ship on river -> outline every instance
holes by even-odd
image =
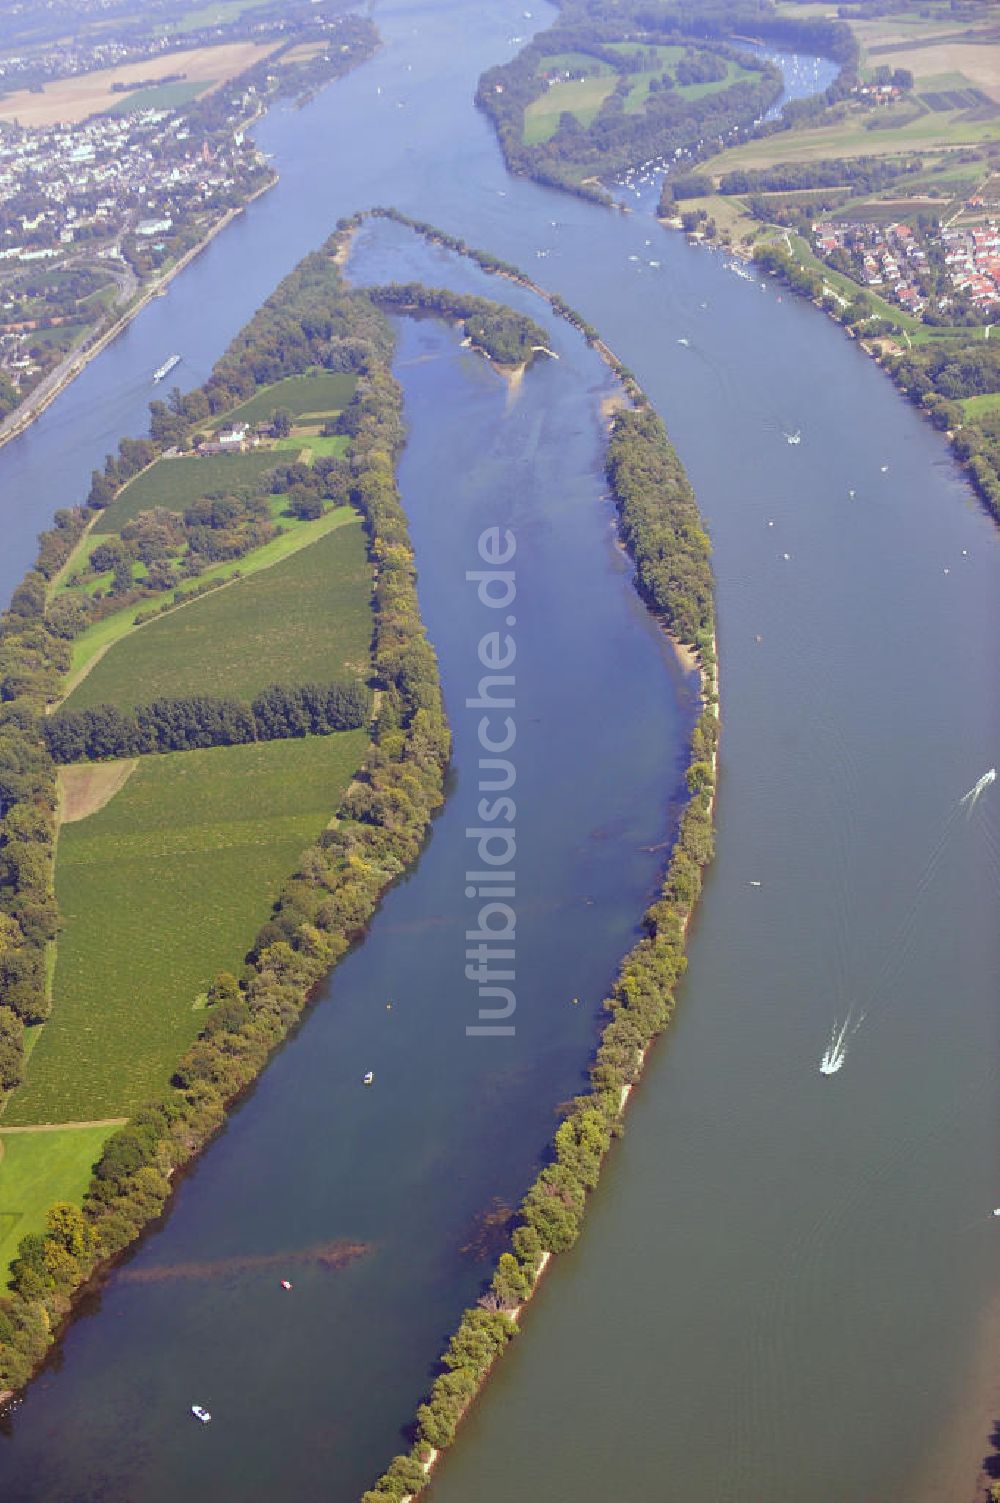
[[[153,374],[153,379],[154,383],[160,382],[179,364],[181,358],[179,354],[172,354],[168,358]]]

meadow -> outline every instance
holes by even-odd
[[[1000,413],[1000,393],[989,393],[964,399],[959,403],[968,418],[981,419],[996,413]]]
[[[650,59],[643,71],[633,76],[635,80],[625,100],[625,113],[637,113],[645,107],[649,94],[651,81],[669,71],[672,75],[675,65],[690,51],[686,46],[666,45],[649,46],[631,42],[609,43],[611,49],[626,57],[641,53],[644,60]],[[676,84],[670,95],[691,100],[698,100],[709,94],[722,91],[736,83],[759,76],[755,70],[745,68],[730,60],[726,61],[727,70],[725,78],[704,83]]]
[[[243,486],[257,487],[261,477],[278,462],[268,450],[243,454],[189,455],[160,459],[138,475],[121,491],[104,511],[100,519],[100,533],[118,532],[125,523],[136,518],[141,511],[160,506],[179,513],[197,500],[207,495]]]
[[[32,1051],[25,1080],[4,1113],[4,1126],[122,1116],[166,1087],[175,1064],[205,1021],[200,1001],[218,970],[238,970],[281,885],[301,853],[329,821],[366,750],[368,733],[361,730],[326,736],[145,757],[119,792],[95,813],[61,829],[57,850],[56,892],[65,926],[59,940],[53,987],[53,1013]]]
[[[178,81],[142,88],[121,96],[118,102],[104,112],[111,115],[124,115],[150,109],[174,110],[184,106],[215,85],[216,80],[211,79],[201,82]]]
[[[91,1177],[92,1166],[99,1157],[103,1143],[114,1129],[113,1122],[93,1126],[64,1128],[32,1132],[0,1132],[0,1279],[4,1279],[10,1261],[16,1254],[19,1241],[26,1234],[44,1231],[48,1208],[56,1201],[80,1202]]]
[[[326,417],[342,410],[352,400],[357,380],[354,375],[334,372],[321,372],[316,374],[291,376],[259,389],[252,398],[224,414],[214,426],[223,427],[240,420],[252,423],[269,421],[276,408],[286,408],[295,418],[307,414]]]
[[[540,66],[543,70],[551,68],[588,68],[588,77],[581,80],[564,80],[545,88],[543,93],[528,105],[524,113],[523,139],[526,145],[538,144],[549,139],[557,130],[561,113],[570,112],[585,128],[591,124],[605,100],[614,88],[617,75],[608,65],[585,54],[570,53],[544,58]]]
[[[544,57],[539,64],[539,73],[560,69],[586,71],[587,77],[581,80],[564,80],[544,88],[543,93],[528,105],[524,112],[523,141],[528,146],[547,141],[557,130],[561,113],[570,112],[584,128],[591,124],[605,100],[612,92],[619,76],[606,62],[582,52],[568,52]],[[690,49],[679,45],[646,45],[630,42],[608,43],[609,48],[623,56],[643,55],[643,71],[630,75],[632,82],[624,103],[625,114],[637,114],[646,108],[652,80],[672,71]],[[736,83],[755,77],[755,72],[728,60],[726,78],[706,83],[676,84],[671,94],[687,100],[698,100],[706,95],[724,90]]]
[[[248,700],[272,682],[364,678],[369,671],[371,624],[371,573],[361,521],[352,519],[288,557],[154,620],[116,641],[69,694],[65,707],[75,710],[106,702],[128,707],[162,696],[217,695]]]
[[[877,156],[969,146],[1000,138],[1000,113],[993,119],[976,118],[976,112],[929,110],[914,115],[909,105],[891,106],[878,113],[846,111],[843,119],[835,123],[773,135],[741,144],[713,157],[698,168],[716,179],[738,168],[764,168],[779,162],[798,162],[840,157]],[[877,128],[865,128],[864,120],[877,121]]]

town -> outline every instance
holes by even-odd
[[[299,25],[290,41],[263,51],[251,66],[218,87],[183,82],[188,51],[178,54],[178,72],[152,80],[111,81],[105,110],[78,121],[28,126],[0,119],[0,438],[21,420],[23,403],[34,393],[33,404],[45,399],[78,369],[83,359],[231,215],[274,181],[274,174],[249,133],[274,94],[300,95],[355,65],[373,51],[374,29],[356,18],[319,16],[307,32]],[[60,53],[62,77],[79,59]]]
[[[1000,309],[1000,219],[986,218],[966,226],[925,225],[918,216],[917,223],[817,222],[812,226],[815,250],[828,264],[866,286],[878,289],[881,295],[928,322],[957,323],[975,315],[976,322]],[[963,207],[968,212],[982,211],[982,198],[974,198]]]

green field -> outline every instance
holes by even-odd
[[[206,495],[246,485],[257,486],[261,476],[277,462],[272,452],[264,451],[244,454],[190,455],[160,459],[130,482],[104,511],[100,519],[100,533],[116,532],[141,512],[158,506],[179,512]]]
[[[56,891],[65,926],[58,945],[52,1013],[30,1058],[26,1078],[6,1109],[4,1125],[123,1116],[164,1088],[179,1057],[197,1033],[205,1015],[194,1006],[218,969],[236,970],[300,853],[327,824],[365,751],[368,733],[360,730],[335,735],[145,757],[120,792],[101,810],[61,829],[57,852]]]
[[[1000,412],[1000,393],[990,393],[963,399],[960,404],[966,415],[971,418],[982,418]]]
[[[286,559],[155,620],[117,641],[68,696],[66,707],[74,710],[105,702],[128,707],[160,696],[220,695],[247,700],[272,682],[366,677],[369,668],[371,573],[361,521],[352,519]]]
[[[352,399],[357,380],[353,374],[322,372],[317,374],[289,377],[258,390],[253,397],[228,412],[216,422],[215,427],[226,426],[235,421],[264,422],[270,419],[276,408],[287,408],[294,417],[309,413],[324,416],[343,410]]]
[[[121,96],[120,100],[108,107],[103,113],[118,116],[149,109],[172,110],[181,108],[215,85],[215,80],[204,80],[199,82],[179,81],[149,86]]]
[[[170,21],[158,25],[154,30],[159,34],[169,34],[226,24],[238,18],[245,12],[270,4],[272,0],[209,0],[206,4],[197,5]]]
[[[215,579],[229,579],[237,573],[244,579],[287,558],[315,542],[327,533],[350,523],[358,515],[350,506],[331,508],[319,519],[302,521],[285,514],[285,497],[271,497],[273,515],[284,529],[281,535],[242,558],[213,565],[191,581],[185,593],[192,594],[199,584]],[[75,638],[72,644],[71,674],[75,674],[97,654],[134,630],[135,604],[99,621]],[[90,537],[87,544],[92,547],[98,538]]]
[[[113,1127],[105,1125],[28,1133],[0,1133],[0,1279],[5,1281],[8,1264],[16,1254],[18,1243],[27,1233],[44,1231],[47,1210],[56,1201],[80,1202],[90,1180],[92,1167]]]
[[[585,127],[590,125],[604,101],[613,91],[617,76],[608,64],[582,53],[566,53],[544,58],[540,64],[542,72],[554,68],[588,69],[589,76],[582,80],[561,81],[550,86],[526,107],[524,114],[523,139],[525,144],[534,145],[548,140],[557,130],[561,114],[568,111]]]
[[[336,435],[324,436],[318,432],[295,433],[287,439],[278,440],[275,445],[276,450],[298,451],[307,463],[319,456],[331,456],[344,457],[350,441],[346,435]]]
[[[624,56],[633,56],[640,52],[645,60],[652,54],[656,54],[642,72],[633,76],[635,80],[625,100],[625,113],[637,113],[644,109],[648,98],[652,79],[674,69],[676,65],[690,50],[685,46],[652,46],[631,42],[609,43],[611,49]],[[725,78],[715,81],[682,85],[676,84],[670,95],[690,100],[697,100],[730,87],[734,84],[758,76],[755,70],[748,69],[730,60],[726,60],[727,72]]]
[[[740,168],[768,167],[777,162],[798,162],[829,158],[897,154],[914,150],[924,151],[973,145],[1000,138],[1000,116],[989,120],[970,118],[968,111],[925,111],[914,118],[906,105],[880,111],[877,117],[867,112],[847,112],[842,120],[834,124],[788,132],[751,141],[732,148],[700,165],[699,169],[718,179],[722,174]],[[865,129],[864,119],[878,120],[878,128]]]

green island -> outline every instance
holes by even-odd
[[[943,432],[993,517],[1000,520],[1000,354],[989,333],[1000,316],[1000,27],[991,6],[974,3],[959,8],[933,0],[913,10],[901,0],[860,0],[839,10],[837,48],[817,47],[843,64],[835,84],[822,94],[786,106],[781,118],[720,153],[706,145],[696,166],[666,175],[659,214],[697,238],[730,246],[838,320],[886,370],[903,393]],[[789,0],[776,9],[789,18],[809,7]]]
[[[850,45],[846,29],[792,7],[713,0],[695,7],[680,0],[652,6],[642,0],[623,0],[610,13],[580,0],[559,0],[560,15],[554,26],[536,36],[511,62],[486,70],[479,82],[476,102],[494,123],[508,169],[590,198],[612,202],[603,181],[613,175],[686,157],[703,142],[724,140],[753,129],[782,92],[781,71],[752,48],[763,43],[846,55]]]
[[[701,710],[691,734],[686,773],[688,794],[657,897],[643,916],[643,936],[624,958],[604,1006],[606,1018],[589,1072],[589,1089],[559,1110],[562,1120],[550,1147],[550,1158],[522,1199],[506,1250],[499,1257],[490,1284],[475,1306],[466,1309],[442,1356],[430,1393],[417,1410],[412,1447],[394,1458],[360,1503],[403,1503],[426,1489],[442,1452],[453,1443],[461,1419],[480,1392],[494,1364],[518,1332],[520,1319],[553,1255],[569,1250],[579,1236],[589,1194],[596,1188],[606,1153],[623,1130],[623,1114],[652,1042],[668,1027],[675,1006],[675,989],[686,968],[685,936],[714,849],[713,822],[719,729],[717,669],[710,545],[692,490],[662,422],[637,383],[579,314],[517,269],[447,233],[389,207],[369,212],[408,226],[428,240],[470,258],[484,270],[530,288],[580,331],[618,378],[621,388],[611,417],[605,469],[618,514],[620,539],[635,566],[635,589],[674,642],[689,651],[700,680]],[[396,310],[416,317],[432,305],[442,317],[455,317],[454,295],[414,287],[394,303]],[[354,229],[368,216],[362,213],[346,223]]]
[[[400,392],[388,369],[394,342],[388,321],[365,294],[346,289],[337,267],[344,237],[337,235],[290,274],[223,354],[203,388],[152,406],[150,438],[124,441],[94,478],[86,505],[61,511],[0,623],[0,983],[0,1257],[11,1279],[0,1304],[0,1387],[10,1393],[26,1383],[71,1312],[75,1294],[163,1210],[175,1170],[203,1148],[301,1013],[317,983],[364,930],[382,891],[415,859],[442,791],[450,744],[434,656],[419,619],[413,559],[393,472],[403,441]],[[506,327],[495,304],[476,311]]]

